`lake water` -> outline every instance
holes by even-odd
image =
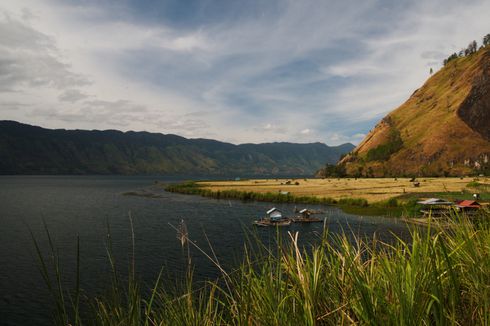
[[[1,176],[0,184],[0,325],[51,325],[52,302],[38,268],[37,258],[29,229],[34,235],[44,252],[48,253],[48,243],[43,224],[45,220],[60,256],[65,285],[69,286],[74,283],[76,260],[76,238],[80,238],[82,287],[86,294],[101,293],[107,284],[109,269],[106,250],[107,225],[110,225],[114,253],[118,267],[125,275],[131,256],[131,229],[128,214],[132,216],[135,238],[135,259],[138,278],[146,285],[151,286],[163,265],[165,280],[168,284],[175,284],[186,268],[185,254],[171,225],[177,226],[181,220],[185,221],[191,239],[208,252],[206,234],[221,262],[228,268],[232,268],[240,259],[246,234],[250,233],[252,221],[269,209],[273,204],[266,203],[231,201],[168,193],[153,185],[155,180],[171,182],[176,181],[157,177],[66,176]],[[388,241],[393,238],[392,233],[406,237],[407,229],[404,223],[391,219],[379,217],[365,217],[346,214],[334,207],[323,207],[310,205],[309,208],[325,210],[329,231],[334,232],[346,231],[370,237],[376,232],[378,238]],[[195,266],[195,279],[202,280],[217,277],[219,273],[210,261],[196,250],[192,249],[192,260]],[[299,231],[304,244],[316,242],[324,223],[312,223],[281,228],[281,233],[288,230]],[[123,195],[122,193],[150,188],[159,193],[160,198],[149,198]],[[257,234],[264,242],[273,244],[276,234],[273,228],[257,228]],[[295,205],[280,203],[277,207],[287,214],[292,213]]]

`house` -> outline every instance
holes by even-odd
[[[272,220],[277,220],[282,219],[282,212],[276,208],[272,208],[266,212],[267,217],[271,219]]]
[[[473,200],[463,200],[459,202],[456,205],[459,211],[467,213],[473,213],[476,211],[481,208],[481,204]]]
[[[416,202],[419,204],[424,206],[421,212],[425,216],[439,217],[448,215],[451,209],[454,204],[446,200],[438,198],[430,198],[425,200]]]
[[[416,202],[421,205],[449,205],[449,206],[453,205],[453,203],[439,198],[431,198],[421,201]]]

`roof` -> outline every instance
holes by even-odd
[[[275,211],[279,211],[279,212],[281,211],[274,207],[272,208],[266,212],[266,214],[270,214]]]
[[[439,198],[430,198],[425,200],[417,202],[418,204],[427,205],[453,205],[453,203]]]
[[[480,205],[478,202],[471,200],[463,200],[457,204],[458,207],[462,207],[477,208],[481,207],[481,203]]]
[[[299,213],[304,213],[308,212],[308,209],[306,208],[301,210],[300,209]]]

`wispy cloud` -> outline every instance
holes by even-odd
[[[402,103],[427,77],[430,68],[438,69],[443,58],[472,40],[488,33],[487,14],[490,10],[489,1],[478,0],[468,3],[438,0],[393,2],[388,0],[346,1],[278,1],[222,2],[206,1],[189,4],[182,2],[153,3],[150,10],[146,2],[92,1],[20,0],[0,5],[0,91],[3,101],[0,111],[3,117],[54,127],[135,129],[180,134],[190,137],[211,137],[233,142],[292,141],[319,141],[336,144],[347,141],[358,142],[380,117]],[[6,103],[17,103],[16,110],[9,110]]]

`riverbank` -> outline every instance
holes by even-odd
[[[488,191],[490,182],[487,177],[479,178],[423,178],[419,180],[404,178],[375,178],[315,179],[258,179],[227,181],[203,181],[197,182],[191,181],[165,186],[167,191],[185,194],[197,195],[219,199],[251,200],[275,203],[286,203],[334,205],[339,207],[347,213],[365,215],[378,215],[398,217],[402,216],[409,217],[418,216],[421,207],[416,203],[419,198],[437,197],[453,201],[459,199],[472,199],[473,193],[479,193],[483,201],[490,201],[490,195]]]
[[[412,216],[416,214],[419,208],[415,201],[409,200],[402,203],[395,199],[390,199],[385,201],[374,203],[369,203],[365,198],[345,198],[335,199],[330,197],[312,196],[304,195],[300,196],[289,193],[280,192],[274,193],[270,192],[262,193],[264,192],[242,191],[233,189],[227,190],[212,190],[203,185],[207,183],[189,181],[182,183],[166,185],[165,190],[171,192],[192,195],[196,195],[218,199],[231,199],[249,201],[247,200],[275,203],[291,203],[308,205],[308,204],[331,205],[337,206],[347,213],[355,214],[376,216],[380,215],[398,217],[403,215],[408,216]]]

